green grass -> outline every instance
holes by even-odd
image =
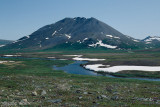
[[[16,106],[20,106],[20,102],[25,98],[29,102],[28,106],[53,106],[57,107],[62,106],[69,106],[88,107],[92,106],[97,105],[101,107],[106,106],[133,106],[144,107],[148,106],[153,107],[159,106],[160,102],[160,82],[146,81],[131,79],[116,78],[102,77],[90,76],[80,75],[68,74],[62,71],[53,70],[53,65],[59,66],[63,66],[72,63],[74,61],[66,60],[63,61],[61,60],[24,59],[17,59],[13,58],[7,59],[0,58],[0,60],[13,60],[20,63],[4,64],[0,64],[0,105],[4,106],[6,103],[11,104],[11,102],[15,102]],[[93,57],[97,56],[97,58],[104,57],[109,59],[109,61],[122,60],[126,54],[122,53],[115,55],[103,53],[99,54],[93,53],[87,53],[87,52],[83,54],[88,57],[88,56]],[[44,58],[48,56],[55,56],[60,57],[65,53],[56,53],[50,52],[52,53],[25,53],[22,55],[29,57],[39,57]],[[138,56],[134,54],[129,57],[131,59],[137,57],[137,59],[149,56],[151,56],[147,54]],[[61,99],[63,102],[55,103],[51,103],[47,101],[51,100],[55,100],[56,99]],[[41,96],[41,91],[45,90],[47,94]],[[38,95],[33,97],[32,93],[34,91],[36,91]],[[106,98],[101,98],[102,94],[106,96]],[[73,54],[71,51],[64,54]],[[89,92],[85,95],[84,92]],[[80,100],[79,97],[83,97]],[[147,99],[151,98],[151,100]]]
[[[0,68],[0,73],[10,74],[14,73],[15,74],[32,74],[37,75],[42,74],[42,76],[44,72],[46,74],[48,73],[52,73],[51,71],[53,70],[51,69],[53,65],[59,66],[63,66],[74,62],[72,61],[67,61],[63,60],[65,61],[57,60],[49,60],[33,59],[35,60],[31,59],[33,60],[25,59],[18,59],[12,58],[10,59],[4,59],[6,60],[19,61],[22,63],[16,64],[12,67],[8,67],[8,66],[4,64],[4,65],[2,64],[0,65],[1,69]]]

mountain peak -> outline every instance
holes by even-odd
[[[67,17],[61,20],[78,20],[76,21],[85,20],[94,20],[98,21],[96,18],[92,17],[88,18],[84,17],[75,17],[73,18]]]
[[[149,41],[156,40],[160,41],[160,37],[158,36],[149,36],[144,39],[142,40],[145,41]]]
[[[72,18],[67,17],[53,24],[47,25],[39,29],[31,34],[31,35],[23,37],[8,46],[8,48],[29,49],[45,49],[59,46],[60,45],[64,47],[68,47],[77,46],[77,48],[83,47],[88,48],[102,47],[109,48],[117,48],[126,49],[131,48],[135,48],[139,45],[135,45],[139,42],[135,42],[135,40],[124,35],[115,29],[108,25],[100,21],[93,17],[89,18],[82,17],[78,17]]]

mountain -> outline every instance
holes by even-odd
[[[160,46],[160,37],[156,36],[149,36],[147,37],[141,41],[145,42],[146,45],[151,48],[159,48]]]
[[[6,46],[3,48],[10,49],[29,49],[36,50],[58,48],[62,49],[65,48],[65,49],[69,48],[73,49],[94,48],[115,49],[135,49],[144,48],[145,46],[144,42],[125,35],[108,25],[94,18],[75,17],[77,18],[65,18],[53,24],[47,25],[39,29],[31,34],[32,35],[25,36],[14,42],[13,43]]]
[[[9,44],[13,42],[14,41],[8,40],[4,40],[0,39],[0,47],[3,47],[7,44]]]

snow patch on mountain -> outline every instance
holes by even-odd
[[[146,42],[146,44],[151,44],[151,42]]]
[[[134,42],[141,42],[139,40],[133,39]]]
[[[79,40],[76,42],[81,43],[83,43]]]
[[[84,38],[83,42],[86,40],[88,40],[88,38]]]
[[[119,39],[121,38],[116,36],[113,38]]]
[[[143,40],[146,42],[152,42],[154,40],[160,41],[160,37],[156,36],[149,36]]]
[[[110,35],[106,35],[106,37],[118,39],[119,39],[121,38],[116,36]]]
[[[6,45],[0,45],[0,47],[4,47]]]
[[[99,41],[95,44],[89,44],[89,46],[94,47],[96,47],[98,45],[104,47],[114,49],[118,47],[116,46],[114,46],[102,43],[102,41],[101,40],[97,40]]]
[[[13,42],[14,43],[26,40],[30,38],[29,34],[28,36],[26,36],[22,39],[20,41],[20,39]]]
[[[28,36],[25,37],[30,38],[29,34]]]
[[[54,31],[52,35],[53,36],[58,32],[56,31]]]
[[[67,34],[64,35],[69,39],[71,38],[71,36]]]
[[[108,37],[112,38],[114,36],[110,35],[105,35]]]

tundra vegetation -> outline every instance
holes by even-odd
[[[155,107],[160,105],[160,81],[146,81],[133,79],[121,78],[112,78],[108,77],[96,76],[88,76],[72,74],[68,74],[62,71],[54,70],[52,65],[63,66],[75,62],[72,60],[73,56],[64,56],[67,55],[83,55],[84,58],[90,58],[107,59],[100,61],[92,61],[87,64],[102,64],[114,66],[115,65],[132,65],[155,66],[160,66],[160,52],[145,52],[141,51],[137,52],[123,52],[101,51],[98,52],[93,50],[88,51],[82,50],[74,51],[52,51],[32,52],[28,53],[24,52],[18,53],[14,53],[22,56],[14,57],[9,57],[7,58],[1,57],[0,61],[5,61],[4,63],[0,63],[0,105],[3,106],[53,106],[57,107],[62,106],[77,106],[79,107],[84,106],[88,107],[93,106],[140,106],[144,107],[148,106]],[[160,76],[159,72],[126,71],[122,71],[111,75],[127,77],[138,77],[159,78]],[[55,57],[57,60],[49,60],[48,56],[49,57]],[[5,55],[8,53],[1,53],[1,56]],[[66,60],[59,60],[60,59],[68,59]]]

